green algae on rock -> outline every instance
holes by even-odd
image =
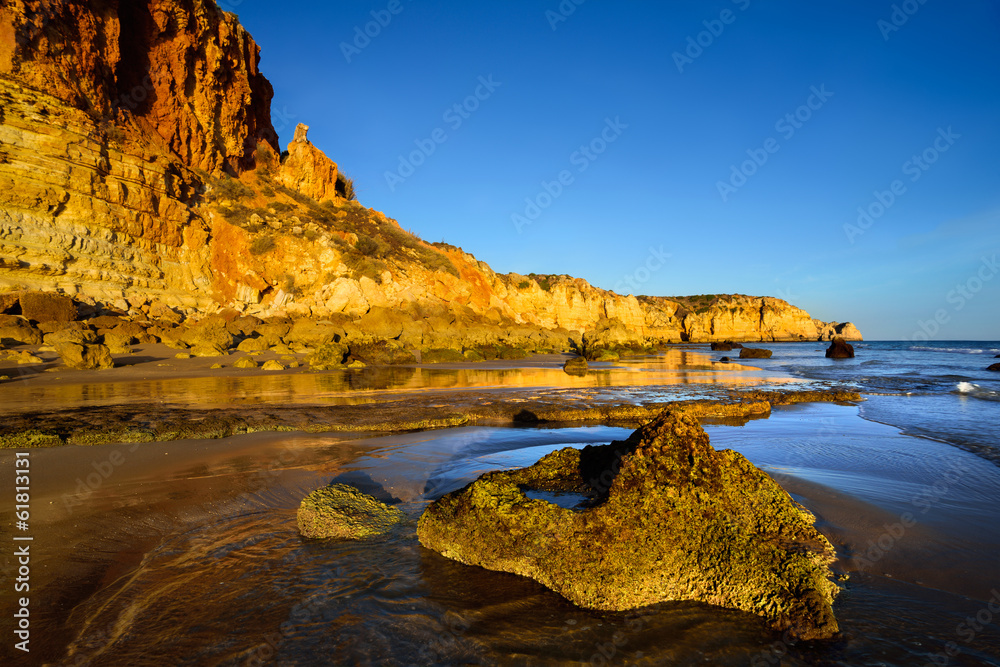
[[[758,614],[773,627],[801,639],[829,638],[839,630],[831,605],[839,588],[831,581],[832,545],[813,527],[814,517],[795,503],[775,482],[735,451],[715,451],[694,415],[666,411],[623,441],[580,449],[566,448],[549,454],[529,468],[487,473],[466,487],[442,497],[427,508],[417,525],[420,544],[459,562],[531,577],[582,607],[620,611],[666,601],[696,600]],[[526,497],[525,490],[581,493],[589,499],[581,511]]]
[[[404,519],[404,514],[398,509],[385,504],[353,487],[342,484],[332,484],[314,491],[304,498],[297,512],[297,522],[300,533],[307,538],[336,538],[359,539],[385,533]]]

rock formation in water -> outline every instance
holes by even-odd
[[[744,359],[766,359],[771,358],[772,354],[771,350],[759,348],[752,348],[744,347],[740,349],[739,358]]]
[[[840,336],[835,336],[831,342],[825,353],[826,358],[854,358],[855,355],[853,346],[848,343]]]
[[[778,298],[729,295],[673,298],[620,295],[567,276],[498,274],[470,254],[446,244],[428,244],[400,228],[397,222],[352,200],[350,182],[332,160],[310,142],[303,125],[281,156],[270,116],[271,85],[258,70],[259,48],[233,15],[222,11],[210,0],[158,0],[65,2],[13,0],[0,7],[0,294],[19,290],[61,292],[108,312],[212,312],[224,307],[259,317],[280,315],[355,320],[387,310],[403,315],[421,348],[450,348],[455,329],[604,331],[605,338],[625,330],[631,343],[665,341],[861,339],[853,325],[821,322]]]
[[[531,577],[582,607],[621,611],[665,601],[697,600],[759,614],[775,628],[802,639],[828,638],[839,630],[831,608],[837,591],[828,566],[836,559],[831,544],[813,527],[814,517],[798,505],[776,483],[735,451],[715,451],[694,416],[667,411],[622,442],[554,451],[529,468],[487,473],[471,484],[432,502],[418,522],[420,544],[459,562]],[[525,495],[526,491],[587,495],[583,508],[570,509]]]
[[[332,484],[312,492],[303,499],[297,511],[297,525],[303,537],[322,538],[360,539],[385,533],[404,520],[405,516],[399,509],[385,504],[353,487],[342,484]]]

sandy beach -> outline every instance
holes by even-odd
[[[860,418],[856,404],[811,403],[778,407],[749,421],[706,420],[713,447],[737,449],[773,477],[818,518],[817,525],[836,547],[843,590],[835,605],[842,638],[822,643],[782,641],[751,615],[695,603],[666,603],[628,615],[581,610],[530,580],[456,564],[418,546],[413,527],[428,501],[469,482],[487,470],[528,465],[553,449],[625,438],[632,428],[588,422],[461,426],[383,434],[368,432],[262,432],[219,438],[32,449],[32,588],[39,601],[33,635],[42,639],[32,664],[151,664],[172,655],[188,655],[198,664],[263,664],[277,653],[297,662],[320,660],[336,647],[338,658],[363,664],[586,664],[612,650],[622,664],[661,664],[666,654],[674,664],[791,664],[858,665],[876,654],[887,664],[912,664],[951,641],[962,650],[946,664],[983,666],[1000,648],[991,627],[968,637],[962,619],[988,607],[1000,574],[994,557],[1000,547],[995,499],[1000,491],[1000,468],[978,456]],[[303,541],[295,527],[295,508],[306,493],[336,479],[400,506],[408,523],[387,537],[363,544]],[[370,390],[360,409],[378,410],[394,396],[423,397],[438,409],[454,409],[454,399],[585,402],[589,407],[615,394],[635,401],[644,387],[606,387],[590,396],[587,387],[463,387],[454,379],[448,388]],[[694,368],[660,360],[678,383],[645,387],[660,398],[671,389],[684,398],[689,376],[713,373],[702,352],[687,351]],[[551,372],[559,359],[538,359],[497,369],[439,369],[446,373],[516,373]],[[706,393],[741,386],[744,372],[761,384],[782,384],[759,370],[717,372]],[[31,379],[42,392],[89,385],[46,378]],[[82,392],[98,409],[107,394]],[[1,451],[0,466],[13,466],[14,451]],[[200,382],[195,369],[183,369],[184,382]]]

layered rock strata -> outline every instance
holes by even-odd
[[[69,2],[12,0],[0,7],[0,293],[29,289],[59,292],[125,313],[143,304],[159,303],[189,315],[233,307],[246,315],[361,319],[389,309],[420,325],[423,349],[449,348],[453,330],[469,326],[597,332],[609,341],[624,331],[629,343],[732,340],[748,341],[861,339],[852,324],[826,323],[779,299],[733,295],[673,298],[620,295],[567,276],[501,275],[459,248],[421,241],[383,214],[349,200],[338,165],[309,141],[303,125],[281,158],[270,116],[271,86],[258,69],[259,49],[233,15],[220,11],[211,0],[137,0],[133,2]]]

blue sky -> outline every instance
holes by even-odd
[[[309,138],[355,180],[361,203],[384,212],[426,240],[457,244],[501,272],[566,273],[623,293],[670,295],[735,292],[783,297],[823,320],[854,321],[868,339],[904,339],[931,329],[935,339],[1000,339],[1000,269],[992,262],[1000,248],[1000,4],[988,0],[820,3],[737,0],[653,2],[424,2],[413,0],[272,3],[259,0],[225,0],[262,47],[261,69],[275,87],[272,117],[284,146],[299,121],[311,126]]]

